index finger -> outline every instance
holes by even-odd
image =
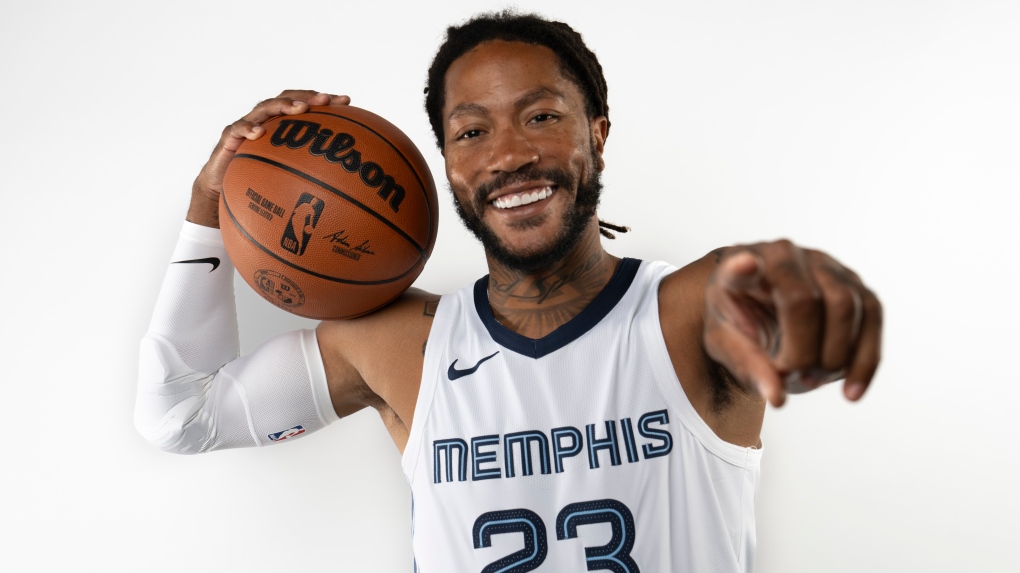
[[[273,117],[298,114],[306,112],[311,105],[348,105],[351,101],[349,96],[328,94],[309,90],[286,90],[277,97],[265,100],[256,105],[243,119],[257,125],[263,123]]]
[[[298,101],[303,101],[313,105],[349,105],[351,100],[350,96],[333,94],[312,90],[284,90],[277,98],[289,98]]]

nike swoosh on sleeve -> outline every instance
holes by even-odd
[[[171,263],[174,264],[202,263],[212,264],[212,268],[209,272],[216,270],[220,264],[220,259],[216,257],[208,257],[210,258],[195,259],[191,260],[175,261]]]

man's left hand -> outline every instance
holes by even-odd
[[[798,247],[788,240],[726,248],[707,285],[704,342],[709,356],[727,369],[740,384],[757,390],[774,406],[782,406],[787,394],[812,390],[826,383],[845,378],[844,395],[852,402],[860,399],[873,379],[880,359],[882,324],[882,305],[855,273],[823,252]]]

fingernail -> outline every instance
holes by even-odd
[[[852,401],[859,400],[865,391],[866,385],[862,382],[856,381],[854,382],[847,382],[844,392],[847,398]]]

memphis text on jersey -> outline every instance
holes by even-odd
[[[542,474],[558,473],[577,468],[599,469],[607,462],[613,466],[621,465],[625,457],[628,464],[668,455],[672,451],[673,441],[668,429],[669,419],[666,409],[640,415],[635,424],[631,418],[605,421],[601,424],[587,424],[583,430],[572,426],[555,427],[547,433],[535,430],[477,436],[466,439],[457,438],[434,440],[432,445],[433,455],[434,483],[467,481],[469,472],[471,481],[517,477],[519,471],[522,476],[533,476],[536,469]],[[501,448],[503,454],[502,459],[497,455]]]

